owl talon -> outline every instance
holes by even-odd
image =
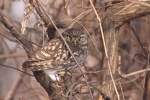
[[[73,75],[69,72],[63,71],[59,72],[56,73],[62,77],[64,77],[66,75],[72,76]]]

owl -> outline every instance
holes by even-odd
[[[43,70],[46,74],[51,75],[53,75],[58,72],[65,71],[69,71],[69,72],[74,70],[77,66],[77,65],[73,57],[72,56],[64,43],[63,39],[60,37],[50,40],[47,44],[46,44],[39,50],[36,52],[30,60],[24,62],[22,66],[23,66],[24,69],[28,69],[32,71],[34,71]],[[87,36],[84,32],[79,29],[72,28],[63,32],[62,35],[64,38],[70,49],[78,62],[81,66],[83,65],[85,60],[87,56],[88,43]]]

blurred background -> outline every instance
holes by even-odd
[[[15,69],[19,69],[23,71],[22,68],[22,63],[28,59],[26,54],[23,48],[10,33],[0,22],[0,100],[50,100],[47,94],[45,91],[35,79],[32,75],[33,75],[31,71],[26,71],[29,75],[25,74]],[[40,0],[44,7],[44,8],[52,19],[55,20],[61,21],[67,25],[75,18],[79,16],[81,18],[74,21],[74,24],[70,27],[79,28],[85,31],[89,35],[89,53],[84,67],[81,67],[84,73],[86,73],[88,81],[94,84],[95,86],[100,87],[101,82],[101,73],[108,71],[106,70],[101,70],[102,64],[103,64],[102,60],[104,56],[103,52],[104,53],[102,41],[100,33],[99,24],[93,11],[88,11],[92,8],[88,0],[68,0],[51,0]],[[130,21],[130,26],[127,22],[120,28],[119,33],[119,46],[118,50],[121,56],[121,69],[123,73],[130,73],[139,70],[141,70],[146,63],[146,59],[141,55],[145,55],[141,47],[142,45],[147,52],[150,44],[150,19],[149,21],[150,16],[140,18]],[[117,87],[120,92],[120,96],[126,100],[141,100],[141,96],[143,89],[143,82],[142,80],[144,76],[143,74],[137,74],[126,79],[119,80]],[[26,6],[27,2],[26,4],[24,0],[0,0],[0,10],[16,25],[21,29],[21,24]],[[38,22],[41,22],[34,9],[30,17],[27,21],[27,25],[25,33],[23,35],[29,40],[37,44],[42,46],[43,42],[46,43],[48,39],[45,32],[46,28],[41,27]],[[103,17],[105,10],[104,5],[110,0],[92,0],[93,4],[96,5],[96,9],[99,15],[99,17]],[[85,86],[81,85],[76,89],[77,93],[76,98],[80,98],[81,100],[85,99],[90,100],[90,97],[86,95],[88,90]],[[76,69],[74,73],[74,79],[81,78],[81,73],[77,74],[79,69]],[[93,93],[95,98],[99,99],[99,93],[93,88]],[[36,45],[33,46],[37,49],[39,47]],[[140,46],[137,36],[141,42]],[[60,29],[61,33],[65,30]],[[95,47],[93,44],[93,41],[96,45]],[[132,27],[135,31],[133,33]],[[85,12],[89,12],[86,15]],[[92,41],[90,37],[94,40]],[[135,54],[137,56],[134,58]]]

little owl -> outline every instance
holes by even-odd
[[[77,66],[77,65],[74,59],[71,55],[69,51],[64,43],[62,38],[60,37],[59,37],[51,40],[40,49],[39,51],[35,52],[35,53],[31,59],[32,60],[25,61],[23,64],[23,68],[26,69],[30,69],[31,71],[35,71],[42,70],[49,75],[53,75],[58,72],[65,71],[70,71],[74,70]],[[82,66],[83,65],[85,60],[87,56],[88,43],[87,40],[87,35],[79,29],[76,29],[72,28],[63,32],[62,35],[67,43],[70,49],[80,65]]]

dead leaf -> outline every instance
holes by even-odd
[[[21,24],[21,34],[25,34],[24,33],[26,29],[26,23],[32,13],[33,9],[33,8],[28,2],[26,5],[26,9],[25,9],[23,18]]]

